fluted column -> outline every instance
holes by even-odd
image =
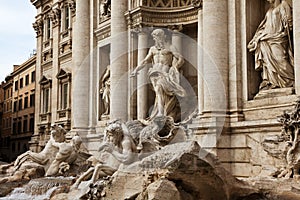
[[[125,20],[124,14],[127,9],[128,0],[122,0],[118,1],[112,1],[111,4],[111,58],[111,72],[110,76],[111,80],[111,92],[110,115],[111,119],[119,118],[120,119],[127,120],[128,104],[128,100],[127,95],[128,91],[128,58],[127,53],[128,47],[128,43],[127,24]]]
[[[212,112],[214,115],[221,112],[223,115],[227,108],[228,86],[228,27],[228,11],[227,0],[203,0],[203,48],[204,52],[203,59],[203,67],[204,89],[204,96],[203,113],[206,113],[210,116]]]
[[[73,62],[73,77],[74,77],[72,85],[73,89],[72,98],[73,129],[87,129],[89,124],[89,104],[88,98],[90,94],[89,91],[89,84],[90,78],[89,74],[90,70],[90,44],[90,27],[89,4],[90,0],[76,0],[76,17],[74,25],[73,34],[73,56],[72,54]]]
[[[145,119],[147,115],[148,105],[148,92],[147,81],[148,83],[147,71],[148,71],[147,67],[144,67],[143,69],[139,71],[137,78],[137,118],[140,119]],[[142,63],[140,62],[145,58],[147,54],[148,36],[147,32],[146,32],[142,30],[138,32],[138,63]]]

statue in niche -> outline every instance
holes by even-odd
[[[292,29],[292,18],[291,3],[287,0],[266,0],[272,5],[267,12],[264,19],[259,26],[252,40],[249,42],[248,47],[249,51],[255,53],[255,69],[262,72],[262,81],[259,88],[261,90],[265,90],[279,88],[292,87],[294,84],[294,69],[292,43],[291,31]]]
[[[111,0],[101,0],[100,5],[100,18],[105,17],[105,16],[109,17],[111,13]]]
[[[101,84],[100,93],[102,97],[104,107],[104,111],[102,115],[102,116],[109,115],[110,111],[110,65],[108,65],[101,79],[100,84]]]
[[[179,68],[183,65],[184,61],[183,57],[178,53],[172,45],[167,44],[166,39],[166,35],[162,29],[157,29],[152,32],[152,36],[155,42],[155,45],[151,47],[147,55],[135,69],[131,74],[131,78],[137,75],[138,71],[142,69],[146,64],[151,62],[154,65],[149,69],[148,74],[155,93],[155,101],[154,106],[149,118],[149,121],[158,116],[170,116],[177,122],[180,118],[180,114],[179,103],[177,97],[183,97],[186,95],[186,91],[184,89],[180,84]]]

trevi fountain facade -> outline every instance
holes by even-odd
[[[300,1],[294,0],[97,0],[30,0],[38,11],[33,26],[37,34],[35,132],[30,142],[30,151],[19,156],[13,163],[2,165],[0,183],[3,199],[25,198],[30,199],[157,199],[226,199],[230,200],[247,199],[300,199],[300,160],[299,134],[300,106],[300,31]]]

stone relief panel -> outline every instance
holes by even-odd
[[[261,73],[261,81],[259,87],[259,93],[254,98],[258,97],[259,98],[267,94],[264,91],[277,88],[283,88],[292,87],[294,84],[294,66],[292,34],[293,27],[292,26],[292,2],[286,0],[282,1],[276,0],[274,1],[269,1],[268,9],[263,19],[260,23],[254,35],[248,44],[247,47],[249,51],[254,54],[254,69]]]

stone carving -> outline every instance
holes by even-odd
[[[53,24],[53,27],[59,25],[60,21],[61,14],[61,10],[57,8],[55,8],[50,12],[49,17]]]
[[[150,121],[145,124],[137,120],[127,122],[126,125],[128,128],[130,134],[134,140],[137,146],[137,150],[140,152],[139,158],[146,156],[141,154],[145,153],[148,154],[158,150],[172,142],[182,142],[187,139],[187,135],[183,127],[175,124],[173,118],[168,116],[156,116]]]
[[[102,116],[109,115],[110,111],[110,65],[108,65],[104,73],[101,78],[100,83],[100,93],[102,97],[104,107],[104,111],[102,115]]]
[[[72,16],[74,16],[76,12],[75,13],[76,9],[76,4],[75,0],[68,0],[68,5],[72,13]]]
[[[50,138],[45,147],[41,152],[37,153],[30,151],[24,152],[26,153],[19,155],[14,164],[15,171],[16,171],[22,168],[24,164],[29,162],[31,164],[45,166],[50,161],[51,163],[50,159],[54,158],[57,152],[58,152],[58,148],[53,145],[54,142],[64,142],[65,140],[65,135],[66,133],[64,129],[60,126],[52,125],[51,128],[51,133]],[[49,170],[47,166],[45,170]]]
[[[41,152],[37,153],[30,151],[28,151],[22,154],[16,159],[14,163],[12,176],[8,177],[8,178],[5,182],[9,181],[24,180],[28,180],[33,177],[40,177],[44,175],[49,176],[55,176],[59,174],[63,174],[70,169],[70,165],[75,163],[80,158],[81,159],[83,152],[80,150],[82,142],[80,136],[72,136],[71,142],[67,142],[65,138],[66,133],[65,129],[60,126],[52,125],[51,128],[52,128],[50,138],[45,147]]]
[[[101,0],[100,5],[100,18],[109,17],[110,17],[111,11],[111,0]]]
[[[173,46],[167,44],[165,40],[165,32],[161,29],[157,29],[152,32],[153,38],[155,42],[155,45],[151,47],[147,55],[143,61],[139,64],[131,74],[131,78],[137,75],[138,71],[142,69],[147,63],[153,63],[153,66],[149,69],[148,74],[156,96],[155,99],[155,103],[151,114],[150,115],[149,120],[151,120],[157,116],[170,116],[177,122],[180,118],[180,114],[178,106],[178,102],[177,97],[184,97],[186,93],[184,89],[179,82],[180,81],[178,69],[183,65],[184,61],[183,57],[177,52]]]
[[[161,7],[165,8],[180,7],[188,6],[192,4],[193,2],[193,0],[184,0],[186,1],[178,0],[144,0],[143,3],[144,6],[153,7]]]
[[[282,132],[282,137],[286,143],[286,148],[284,152],[286,156],[285,155],[286,162],[286,166],[278,176],[278,177],[282,177],[289,178],[293,176],[295,177],[300,176],[300,148],[299,144],[300,140],[299,136],[300,126],[300,98],[299,98],[295,107],[293,111],[289,113],[285,111],[279,118],[279,122],[283,125]]]
[[[201,8],[203,3],[203,0],[192,0],[192,2],[191,2],[193,6],[197,8]]]
[[[271,6],[267,12],[264,19],[259,26],[253,38],[248,44],[248,48],[250,52],[255,52],[255,69],[262,72],[262,82],[259,88],[261,90],[266,90],[275,88],[279,88],[292,87],[294,83],[294,70],[292,46],[292,39],[290,33],[292,29],[292,15],[291,8],[287,0],[267,0],[270,2]]]
[[[38,36],[42,35],[43,31],[43,23],[42,19],[38,19],[32,24],[34,29],[36,32],[37,36]]]
[[[104,142],[100,145],[99,150],[99,156],[91,156],[88,160],[93,165],[88,170],[79,177],[73,186],[73,188],[77,188],[82,181],[89,179],[91,183],[94,183],[100,178],[112,175],[119,167],[121,163],[126,165],[130,164],[136,160],[136,154],[134,154],[136,151],[136,146],[131,137],[128,133],[128,131],[124,123],[119,120],[114,120],[109,122],[108,122],[105,135]]]

